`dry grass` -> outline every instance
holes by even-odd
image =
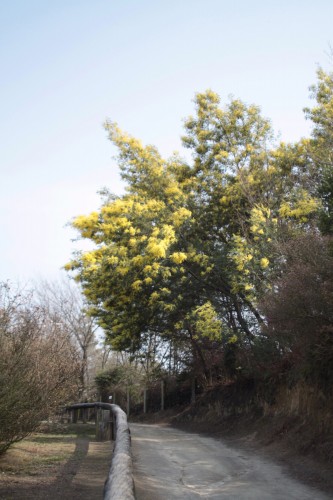
[[[92,437],[94,433],[94,426],[90,424],[78,425],[44,424],[40,432],[32,434],[23,440],[15,444],[4,454],[0,458],[0,483],[4,476],[12,475],[43,475],[50,472],[51,468],[53,473],[70,459],[73,455],[75,450],[77,436],[83,436]]]
[[[0,500],[89,500],[101,497],[103,492],[104,482],[108,474],[112,452],[111,442],[95,442],[95,424],[71,424],[45,423],[38,432],[31,435],[22,441],[14,445],[4,454],[0,458]]]
[[[57,464],[60,465],[69,459],[75,448],[74,440],[71,442],[58,442],[52,441],[41,443],[34,441],[40,436],[37,434],[16,444],[4,455],[0,459],[0,472],[4,473],[24,475],[25,474],[40,474],[48,468]]]

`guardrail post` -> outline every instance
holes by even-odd
[[[74,423],[74,418],[75,410],[72,409],[71,411],[70,409],[69,418],[70,423]]]
[[[110,416],[109,414],[110,422],[110,439],[113,441],[115,441],[116,437],[116,418],[112,412],[110,410]]]
[[[101,410],[100,408],[96,408],[95,423],[95,432],[96,440],[100,441],[99,440],[99,430],[100,416]]]
[[[73,417],[72,421],[73,423],[77,423],[78,419],[78,414],[79,410],[78,409],[74,409],[73,413]]]
[[[96,440],[99,441],[104,441],[109,440],[111,439],[110,418],[110,412],[111,411],[99,408],[97,409],[96,418]]]

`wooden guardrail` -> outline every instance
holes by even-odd
[[[132,470],[132,461],[130,435],[126,414],[118,405],[98,402],[92,403],[84,403],[76,404],[66,407],[66,411],[74,411],[87,408],[98,408],[110,411],[110,420],[112,423],[111,437],[114,437],[115,442],[109,474],[104,486],[104,500],[134,500],[134,484]]]

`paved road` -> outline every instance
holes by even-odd
[[[228,447],[219,440],[195,434],[191,434],[171,428],[155,425],[131,424],[132,445],[134,466],[134,475],[137,500],[227,499],[233,500],[322,500],[332,498],[287,476],[279,466],[267,460],[245,451]]]

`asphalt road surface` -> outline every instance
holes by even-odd
[[[132,445],[134,468],[134,477],[137,500],[209,499],[250,500],[322,500],[331,498],[323,493],[299,482],[285,473],[280,466],[252,453],[227,446],[222,441],[196,434],[188,433],[168,427],[153,425],[131,424]]]

